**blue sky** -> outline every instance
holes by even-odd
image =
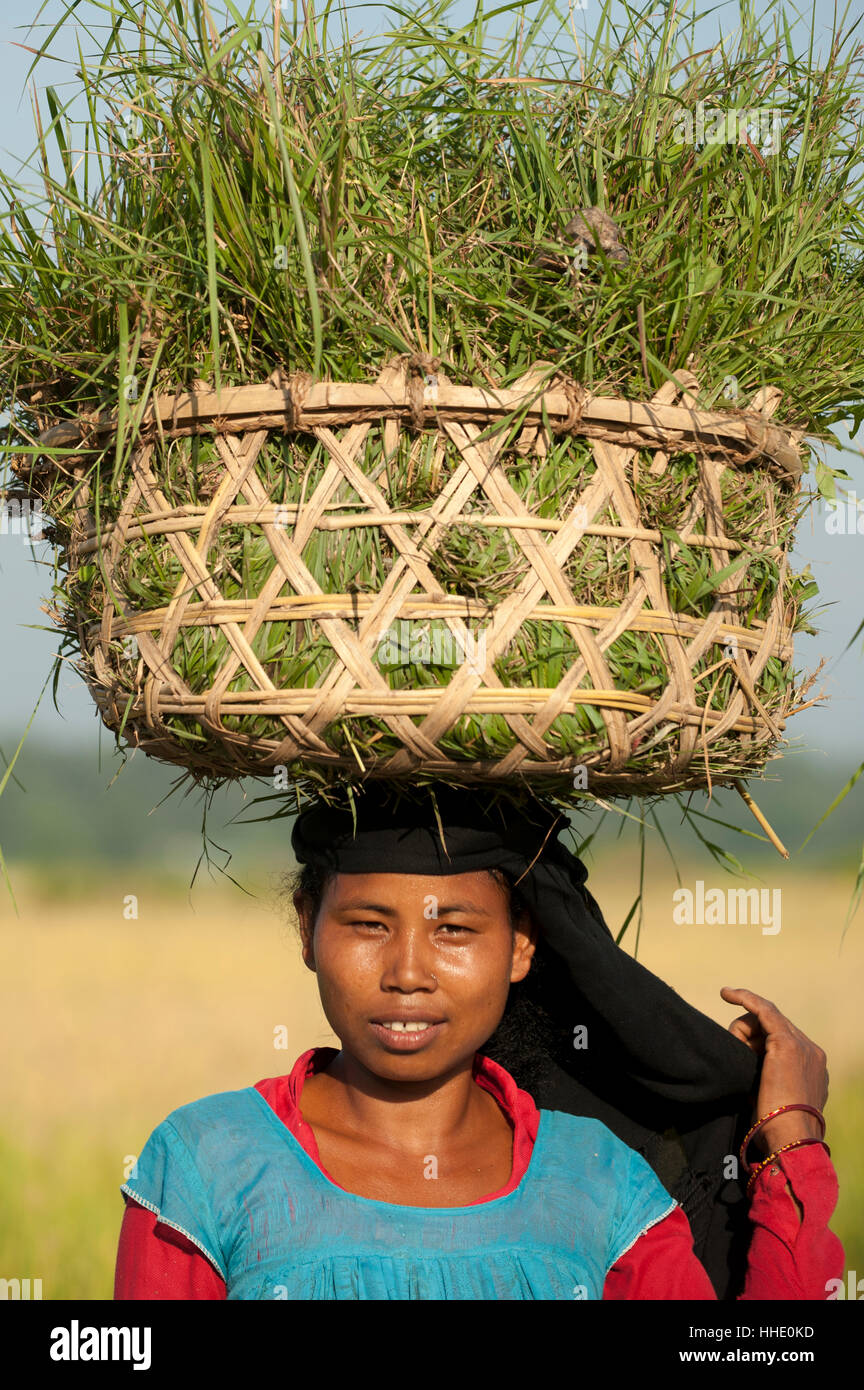
[[[786,729],[795,746],[821,748],[841,756],[851,770],[864,756],[864,737],[861,732],[862,638],[844,651],[864,613],[864,534],[829,535],[825,528],[826,511],[820,505],[801,521],[793,563],[796,569],[808,564],[819,584],[824,608],[816,620],[822,630],[818,637],[801,636],[796,644],[797,666],[812,671],[824,656],[822,685],[831,703],[802,712]],[[56,642],[53,634],[35,629],[48,621],[39,608],[54,581],[49,552],[44,545],[31,546],[21,535],[0,535],[0,746],[8,758],[23,732],[47,674]],[[24,42],[35,46],[65,9],[62,0],[50,0],[30,35],[26,32],[39,9],[38,0],[4,0],[0,25],[0,159],[5,170],[20,178],[19,167],[29,159],[35,142],[32,106],[23,82],[33,56],[13,45]],[[59,714],[46,695],[30,734],[44,746],[79,742],[95,750],[99,726],[92,703],[81,679],[70,670],[59,683]],[[69,67],[57,62],[40,62],[33,77],[40,92],[50,81],[66,100],[73,90],[77,54],[71,28],[62,43],[56,39],[51,51],[68,55]],[[844,467],[850,475],[849,490],[864,501],[864,431],[854,445],[843,435],[844,451],[828,450],[825,457],[833,467]],[[716,40],[719,29],[728,34],[736,28],[738,6],[727,3],[715,7],[709,19],[701,21],[696,34],[706,45]],[[349,6],[351,34],[380,32],[389,25],[386,6]],[[598,6],[587,0],[585,10],[573,9],[574,24],[590,33]],[[817,34],[831,28],[834,7],[820,2],[815,8]],[[106,17],[85,0],[77,10],[83,21],[105,25]],[[450,23],[464,22],[474,10],[471,4],[453,3]],[[801,50],[807,48],[810,7],[807,21],[796,24],[792,31]],[[211,6],[217,22],[225,14],[221,4]],[[93,52],[93,45],[82,32],[83,51]],[[269,13],[268,0],[261,0],[259,14]],[[28,175],[24,180],[36,190],[36,179]],[[286,0],[284,11],[291,14],[293,6]]]

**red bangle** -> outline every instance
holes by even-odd
[[[810,1137],[792,1142],[786,1145],[782,1146],[754,1168],[749,1179],[746,1190],[746,1195],[749,1196],[753,1185],[759,1174],[783,1152],[793,1148],[818,1143],[823,1145],[830,1158],[831,1152],[829,1147],[823,1140]]]
[[[801,1110],[812,1114],[820,1120],[823,1140],[826,1130],[826,1123],[822,1112],[805,1103],[791,1103],[777,1108],[760,1119],[747,1133],[741,1145],[740,1152],[740,1162],[744,1172],[749,1173],[753,1171],[753,1166],[746,1161],[746,1150],[750,1142],[757,1132],[769,1121],[785,1111],[794,1110]],[[810,1142],[821,1142],[821,1140],[814,1140]]]

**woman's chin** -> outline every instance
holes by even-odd
[[[412,1034],[395,1034],[390,1039],[386,1035],[371,1046],[367,1044],[361,1046],[348,1037],[341,1041],[343,1053],[347,1053],[371,1073],[383,1079],[395,1081],[431,1081],[451,1075],[471,1065],[477,1048],[468,1043],[464,1049],[443,1046],[445,1025],[435,1038],[425,1039],[420,1043],[401,1040],[414,1038]],[[372,1029],[376,1034],[385,1031],[381,1029]]]

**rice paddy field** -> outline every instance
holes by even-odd
[[[4,1213],[0,1243],[0,1271],[6,1277],[41,1278],[43,1299],[110,1300],[116,1244],[123,1207],[119,1187],[153,1127],[176,1105],[288,1071],[301,1051],[315,1045],[337,1045],[321,1012],[314,977],[302,964],[290,909],[279,902],[279,868],[247,884],[255,898],[230,885],[172,886],[159,870],[136,867],[114,877],[101,870],[70,888],[68,879],[15,872],[17,918],[6,895],[0,903],[0,1016],[5,1022],[4,1055],[11,1059],[0,1075],[0,1204]],[[738,1013],[718,997],[721,985],[746,985],[767,996],[828,1053],[831,1092],[826,1109],[829,1142],[840,1182],[840,1201],[831,1225],[844,1244],[847,1269],[864,1270],[864,1184],[860,1156],[864,1142],[864,1041],[859,1027],[864,927],[854,918],[839,949],[849,894],[848,874],[808,874],[778,861],[767,882],[782,889],[782,930],[769,936],[757,925],[675,925],[671,919],[675,872],[662,861],[649,862],[638,958],[686,998],[725,1025]],[[625,920],[639,866],[628,855],[595,866],[588,881],[610,924]],[[706,870],[679,860],[682,883],[694,883]],[[138,918],[128,917],[131,894],[137,897]]]

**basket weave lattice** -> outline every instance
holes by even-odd
[[[766,663],[789,668],[795,607],[785,592],[788,521],[800,484],[799,436],[769,423],[781,393],[765,389],[743,410],[708,412],[696,409],[696,378],[682,371],[645,403],[595,396],[540,363],[507,390],[450,383],[434,358],[400,358],[385,366],[374,384],[315,382],[303,374],[275,374],[267,384],[152,398],[138,423],[127,489],[110,513],[102,499],[97,528],[91,485],[79,482],[76,523],[67,540],[70,580],[82,565],[102,565],[101,614],[78,607],[80,668],[108,726],[151,755],[215,776],[263,775],[284,767],[289,780],[314,772],[323,782],[353,775],[480,782],[525,781],[560,790],[574,784],[574,768],[586,767],[588,789],[615,794],[663,792],[726,782],[758,772],[779,740],[798,693],[789,684],[769,708],[756,692]],[[715,574],[748,550],[771,559],[779,578],[766,620],[746,622],[736,573],[717,583],[707,617],[681,612],[670,595],[668,566],[680,548],[645,516],[645,494],[670,484],[680,455],[692,461],[673,529],[690,551],[708,554]],[[501,577],[494,604],[470,593],[471,584],[442,583],[438,561],[454,526],[509,533],[514,572]],[[463,657],[444,680],[395,689],[380,658],[382,640],[431,620]],[[303,557],[309,540],[327,531],[328,543],[348,546],[357,527],[378,533],[378,576],[328,590]],[[589,452],[583,485],[543,516],[512,479],[578,439]],[[317,482],[290,506],[270,489],[258,459],[282,435],[280,447],[318,452]],[[393,508],[386,485],[388,459],[422,443],[433,450],[434,489],[422,507]],[[272,567],[257,591],[226,595],[222,540],[239,527],[272,552]],[[218,452],[205,489],[181,503],[165,481],[166,459],[188,435],[208,436]],[[552,624],[565,635],[560,680],[540,689],[527,668],[515,682],[523,624]],[[588,543],[613,560],[626,550],[630,588],[620,602],[573,584],[573,565]],[[326,643],[330,660],[313,685],[274,682],[274,632],[284,644]],[[635,634],[657,654],[666,682],[640,690],[616,681],[615,643]],[[727,535],[723,488],[757,469],[763,501],[748,522],[747,537]],[[500,756],[459,756],[441,746],[454,727],[482,728],[482,716],[495,716],[496,738],[510,745]],[[171,601],[150,607],[130,580],[150,556],[174,567]],[[219,666],[195,686],[181,659],[185,643],[203,640],[201,629],[221,641]],[[84,479],[95,448],[111,442],[112,421],[81,422],[86,453],[63,458],[71,479]],[[713,694],[732,673],[731,695],[718,707]]]

